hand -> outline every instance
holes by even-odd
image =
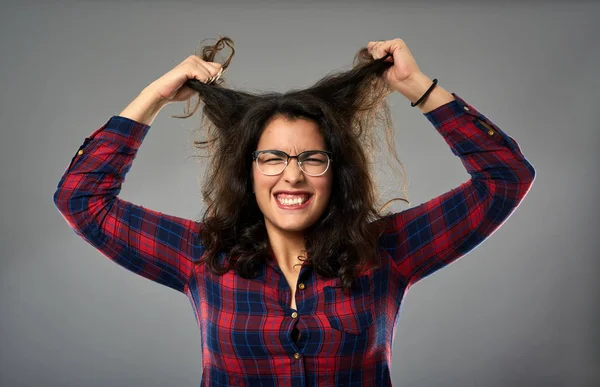
[[[396,39],[384,41],[370,41],[367,46],[369,53],[376,59],[382,58],[389,54],[392,54],[383,61],[395,63],[395,64],[384,72],[384,78],[391,88],[399,92],[402,88],[402,84],[416,74],[421,72],[413,56],[403,40],[397,37]]]
[[[220,76],[222,72],[222,64],[215,62],[206,62],[196,55],[191,55],[175,67],[148,86],[145,91],[155,95],[158,100],[163,104],[167,104],[171,102],[184,101],[190,98],[196,92],[183,84],[190,79],[196,79],[204,83],[211,80],[211,78]]]

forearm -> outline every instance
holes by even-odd
[[[394,89],[402,94],[412,103],[416,102],[432,85],[432,80],[423,73],[417,73],[412,76],[401,84],[394,86]],[[427,113],[455,99],[453,95],[442,87],[438,83],[427,97],[417,106],[423,113]]]
[[[156,116],[165,105],[165,104],[158,99],[152,91],[148,91],[145,89],[118,115],[146,125],[151,125]]]

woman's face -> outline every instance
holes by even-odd
[[[288,165],[281,174],[272,176],[263,175],[254,161],[252,169],[253,185],[258,206],[264,215],[267,228],[273,227],[282,231],[302,231],[315,223],[326,209],[330,198],[332,181],[332,164],[322,176],[311,176],[304,173],[299,167],[296,159],[290,159]],[[281,150],[294,157],[305,150],[327,150],[322,136],[315,122],[304,119],[298,119],[291,121],[284,117],[279,116],[270,122],[264,130],[259,140],[256,150]],[[294,196],[277,194],[280,191],[308,193]],[[298,197],[302,200],[301,204],[297,209]],[[305,202],[307,196],[309,200]]]

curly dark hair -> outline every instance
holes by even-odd
[[[203,102],[201,126],[205,131],[205,140],[193,142],[195,147],[209,151],[210,163],[202,188],[202,197],[207,206],[202,219],[201,241],[206,250],[198,264],[205,263],[213,273],[221,275],[234,268],[242,278],[253,278],[269,257],[270,247],[264,219],[253,194],[251,185],[252,165],[251,153],[255,150],[263,130],[274,117],[282,117],[292,120],[299,118],[312,120],[317,124],[334,161],[332,191],[328,207],[317,221],[305,231],[306,255],[297,258],[310,262],[316,273],[325,278],[340,278],[344,288],[349,288],[362,270],[380,266],[378,254],[378,240],[384,228],[382,211],[394,200],[410,201],[400,198],[389,200],[379,211],[376,207],[379,200],[373,173],[373,158],[378,149],[377,126],[384,126],[386,142],[390,153],[404,171],[396,153],[393,129],[386,97],[392,91],[381,75],[394,64],[382,58],[374,60],[365,46],[356,53],[351,70],[330,73],[309,88],[281,93],[273,92],[253,93],[226,88],[224,77],[213,83],[206,84],[194,79],[187,81],[186,85],[198,92],[198,102],[192,110],[188,99],[184,115],[173,118],[189,118]],[[222,62],[223,70],[227,68],[235,52],[232,39],[221,36],[214,45],[203,46],[197,55],[206,61],[215,62],[216,55],[227,45],[231,50],[229,57]],[[404,190],[406,194],[406,179],[404,178]]]

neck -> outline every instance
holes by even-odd
[[[301,255],[306,258],[305,249],[306,247],[304,237],[304,232],[300,231],[288,231],[279,229],[275,227],[268,222],[266,222],[266,227],[270,245],[276,259],[279,265],[282,270],[299,272],[301,264],[304,262],[297,258]]]

